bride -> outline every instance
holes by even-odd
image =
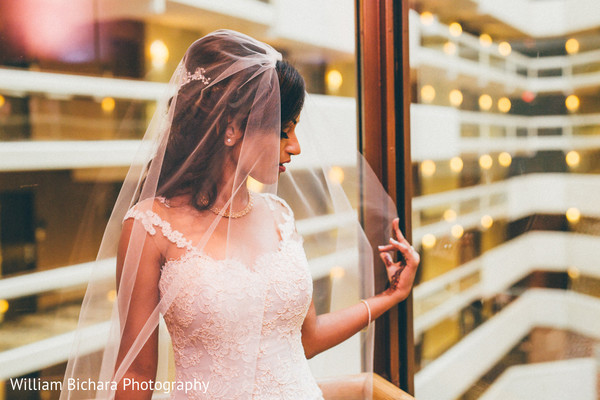
[[[94,315],[94,303],[110,285],[116,285],[118,295],[106,344],[100,355],[83,355],[82,339],[75,344],[75,353],[68,365],[65,379],[84,376],[117,383],[111,387],[97,389],[95,393],[64,390],[60,398],[150,399],[159,382],[155,377],[161,368],[159,322],[162,314],[171,338],[176,383],[169,392],[172,399],[319,399],[323,396],[308,368],[308,359],[348,339],[409,295],[420,257],[400,233],[397,219],[393,219],[393,238],[378,249],[391,281],[388,290],[344,308],[318,316],[312,298],[313,284],[302,238],[296,230],[294,213],[286,201],[275,194],[289,188],[297,191],[288,199],[303,216],[317,216],[341,206],[352,210],[340,185],[330,181],[326,173],[307,173],[291,179],[287,164],[302,152],[299,140],[309,141],[296,132],[305,98],[304,81],[297,71],[269,46],[237,32],[220,30],[201,38],[190,46],[171,81],[168,97],[159,107],[144,139],[144,145],[125,182],[106,232],[99,258],[117,248],[116,282],[94,281],[89,285],[80,319],[81,330],[100,318]],[[317,236],[315,248],[341,243],[341,229],[335,237]],[[371,263],[372,255],[364,247],[360,262]],[[375,209],[390,202],[383,197],[376,201]],[[394,262],[391,253],[400,253],[400,261]],[[358,244],[367,243],[360,231]]]

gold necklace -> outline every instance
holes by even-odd
[[[227,218],[239,218],[244,216],[250,212],[253,206],[253,198],[250,191],[248,194],[248,202],[245,208],[237,212],[231,212],[229,207],[226,209],[220,209],[214,206],[210,207],[210,211],[217,215]]]

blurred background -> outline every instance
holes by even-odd
[[[423,256],[414,297],[414,342],[416,358],[415,390],[417,399],[598,399],[600,352],[600,100],[600,19],[594,0],[412,0],[409,18],[410,58],[412,98],[411,113],[412,170],[403,172],[413,177],[413,242]],[[331,117],[332,138],[350,149],[357,147],[356,110],[355,4],[351,1],[236,0],[222,1],[200,0],[2,0],[0,6],[0,399],[57,399],[57,390],[12,390],[9,378],[30,377],[44,382],[61,381],[85,286],[116,196],[165,85],[189,44],[219,27],[238,30],[273,45],[301,71],[316,105]],[[304,234],[321,312],[342,306],[358,297],[354,253],[320,254],[318,241],[336,236],[337,222],[299,218],[298,229]],[[354,339],[310,361],[316,377],[360,372],[360,340]],[[357,177],[352,152],[337,155],[329,175],[346,186]],[[108,292],[107,308],[116,294]]]

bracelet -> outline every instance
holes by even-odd
[[[372,319],[371,315],[371,311],[370,307],[368,303],[365,299],[361,299],[361,302],[364,303],[367,309],[368,313],[368,323],[366,329],[368,330],[370,326]]]

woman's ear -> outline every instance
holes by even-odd
[[[234,128],[231,123],[229,124],[226,129],[225,134],[225,145],[230,147],[235,145],[236,141],[235,129]]]
[[[233,146],[240,140],[242,136],[242,132],[239,128],[234,122],[230,121],[226,129],[225,134],[225,141],[224,141],[226,146]]]

